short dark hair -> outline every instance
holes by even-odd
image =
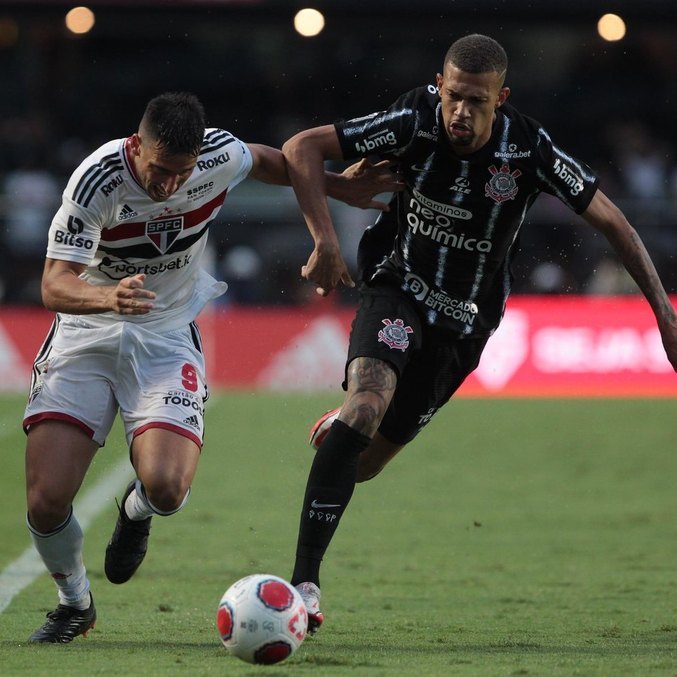
[[[148,103],[141,121],[140,128],[142,135],[146,135],[159,144],[170,154],[185,154],[198,155],[203,142],[205,126],[205,112],[202,104],[195,95],[185,92],[168,92],[155,97]]]
[[[508,62],[507,55],[503,47],[495,40],[487,36],[479,34],[470,34],[455,41],[448,50],[445,59],[445,64],[450,62],[460,70],[469,73],[480,73],[495,72],[503,76],[507,70]]]

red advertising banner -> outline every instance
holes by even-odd
[[[458,396],[677,396],[677,376],[667,361],[651,310],[641,297],[512,297],[502,324],[489,342],[479,366],[462,387]],[[199,320],[207,355],[209,382],[212,389],[318,390],[333,389],[339,392],[353,310],[326,306],[321,302],[310,308],[224,308],[203,313]],[[52,315],[44,310],[0,309],[0,390],[28,390],[32,361],[51,323]]]
[[[509,303],[503,322],[488,344],[478,368],[462,387],[465,395],[491,394],[537,396],[677,396],[677,377],[667,359],[653,315],[647,303],[639,297],[537,297],[531,298],[517,297]]]

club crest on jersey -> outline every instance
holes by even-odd
[[[394,322],[389,319],[383,319],[382,322],[386,327],[378,331],[378,341],[383,342],[392,349],[398,349],[404,352],[409,345],[409,341],[408,334],[413,333],[413,329],[409,326],[405,326],[403,320],[398,318]]]
[[[170,218],[154,220],[146,222],[146,235],[156,247],[160,253],[164,254],[170,249],[174,242],[183,230],[183,216],[175,216]]]
[[[511,172],[509,164],[504,162],[498,170],[494,165],[489,167],[489,171],[492,175],[491,179],[485,185],[485,196],[490,198],[499,203],[508,200],[514,199],[518,192],[518,188],[516,182],[516,178],[520,176],[522,172],[518,168]]]

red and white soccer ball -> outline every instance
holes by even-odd
[[[220,601],[217,613],[217,626],[222,641],[228,652],[247,662],[257,664],[274,664],[286,659],[296,651],[306,636],[308,621],[306,607],[298,591],[282,578],[267,574],[253,574],[237,581],[227,589]]]

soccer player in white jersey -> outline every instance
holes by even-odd
[[[119,411],[136,475],[120,501],[118,521],[106,551],[105,574],[112,583],[128,581],[145,557],[152,516],[171,516],[186,504],[202,447],[204,410],[207,393],[204,358],[196,317],[205,304],[225,291],[225,284],[215,280],[200,267],[210,224],[223,204],[228,191],[248,176],[268,183],[290,185],[282,152],[263,145],[244,143],[223,129],[205,129],[204,109],[194,94],[168,92],[149,101],[136,134],[104,144],[75,170],[64,191],[62,205],[51,224],[42,284],[43,304],[57,315],[35,361],[23,426],[26,432],[27,523],[34,545],[57,586],[59,604],[29,641],[63,644],[94,627],[96,612],[82,556],[83,534],[71,506],[95,453],[103,444]],[[365,164],[352,166],[341,175],[326,173],[326,182],[334,197],[360,207],[382,207],[372,196],[398,187],[392,173]]]
[[[506,102],[511,90],[504,85],[508,59],[502,47],[488,36],[472,35],[458,39],[450,48],[435,82],[407,92],[385,110],[301,132],[283,146],[292,182],[316,246],[302,272],[324,296],[347,277],[320,180],[324,160],[364,157],[374,154],[396,162],[406,186],[390,201],[392,206],[362,237],[358,254],[361,282],[359,307],[352,327],[347,358],[343,406],[320,419],[313,432],[317,448],[304,496],[292,583],[299,588],[308,609],[310,633],[324,621],[320,608],[320,565],[358,481],[370,479],[423,429],[477,365],[486,342],[501,321],[512,282],[510,265],[519,242],[519,231],[528,210],[540,192],[550,193],[606,237],[646,298],[654,314],[669,361],[677,369],[677,316],[643,244],[622,213],[598,188],[599,180],[589,167],[557,146],[542,126]]]

